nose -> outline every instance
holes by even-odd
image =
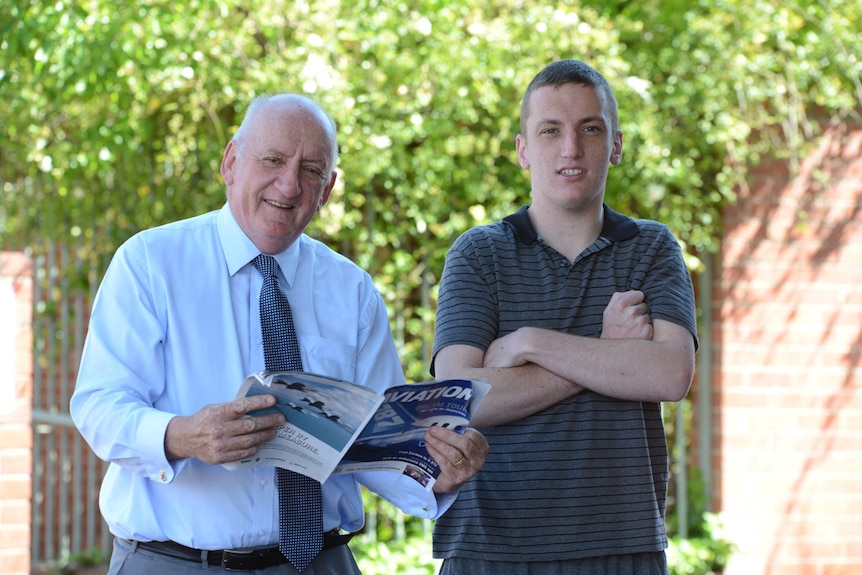
[[[298,170],[290,166],[285,166],[278,175],[275,182],[276,190],[288,198],[298,197],[302,193]]]
[[[572,131],[565,134],[562,141],[563,143],[561,151],[561,156],[569,158],[574,158],[579,156],[581,152],[579,140],[576,131]]]

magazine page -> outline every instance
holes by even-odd
[[[274,439],[262,445],[253,457],[223,465],[230,470],[259,466],[277,466],[300,473],[321,482],[325,481],[384,399],[372,390],[352,383],[314,374],[298,372],[269,372],[263,371],[251,375],[245,379],[236,397],[250,395],[271,394],[276,396],[278,402],[273,407],[252,413],[258,415],[278,411],[285,416],[286,423],[279,429]]]
[[[473,414],[490,389],[485,380],[451,379],[392,387],[385,392],[384,401],[342,460],[335,469],[334,473],[348,473],[360,471],[393,471],[410,477],[430,492],[440,473],[439,467],[427,451],[423,437],[428,428],[439,425],[461,433],[466,429]]]

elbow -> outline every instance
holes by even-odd
[[[695,351],[692,339],[686,338],[682,344],[670,345],[666,347],[667,354],[663,356],[663,360],[659,363],[663,366],[665,384],[663,401],[678,402],[686,397],[690,389],[695,373]]]
[[[684,399],[689,392],[694,375],[694,368],[693,363],[677,370],[669,377],[668,381],[667,396],[665,401],[678,402]]]
[[[69,401],[69,414],[75,426],[79,431],[84,420],[82,413],[85,408],[85,399],[82,393],[76,389]]]
[[[669,392],[667,401],[674,402],[678,402],[683,400],[687,396],[690,386],[690,381],[689,384],[684,385],[680,385],[674,388]]]

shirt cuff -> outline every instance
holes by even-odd
[[[150,479],[160,484],[169,484],[185,465],[185,459],[177,460],[172,462],[167,459],[164,442],[168,425],[175,415],[157,410],[153,410],[143,418],[142,423],[138,428],[137,442],[140,450],[144,474]]]
[[[428,490],[410,477],[387,471],[373,471],[358,474],[360,482],[370,490],[376,493],[409,515],[427,519],[437,519],[448,509],[457,497],[457,493],[437,494]]]

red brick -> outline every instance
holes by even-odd
[[[31,450],[27,448],[21,449],[0,449],[0,473],[7,474],[29,474],[32,469],[32,454]]]
[[[0,573],[7,575],[28,575],[30,572],[30,558],[29,553],[23,552],[8,552],[6,553],[0,553]]]
[[[32,446],[32,432],[29,427],[18,425],[10,425],[0,424],[0,450],[15,448],[28,448]]]
[[[0,525],[29,524],[31,519],[30,514],[30,506],[27,500],[0,500]]]
[[[17,306],[15,336],[16,369],[13,394],[10,402],[8,397],[0,417],[0,574],[27,575],[30,569],[30,498],[33,492],[30,479],[32,435],[30,424],[30,400],[32,396],[33,350],[33,333],[30,323],[33,311],[33,269],[30,259],[19,253],[0,252],[0,276],[11,278]]]
[[[30,475],[0,475],[0,491],[3,495],[3,500],[25,499],[29,500],[32,495],[31,480]]]
[[[25,525],[2,525],[0,528],[0,550],[13,550],[17,548],[26,547],[30,544],[29,538],[30,536],[29,526]]]

